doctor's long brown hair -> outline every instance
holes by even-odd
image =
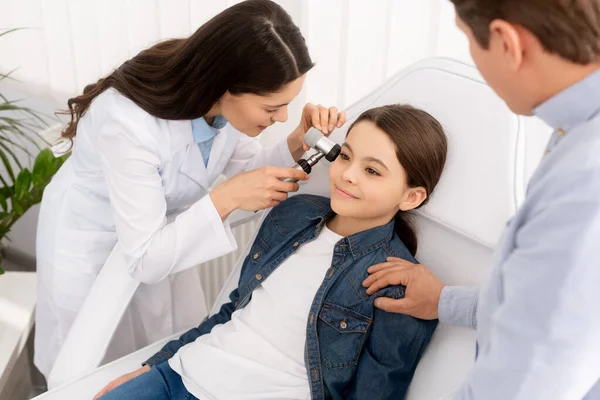
[[[166,40],[140,52],[106,77],[85,87],[82,95],[69,99],[66,114],[70,114],[71,120],[62,133],[63,138],[72,139],[76,134],[78,121],[85,113],[95,98],[109,87],[113,87],[148,113],[159,118],[172,120],[193,119],[204,116],[217,101],[228,91],[233,94],[247,93],[262,94],[274,92],[309,71],[314,65],[309,55],[304,37],[285,10],[275,3],[268,0],[248,0],[228,8],[204,24],[190,38]]]
[[[370,121],[387,134],[394,144],[397,158],[406,174],[407,184],[410,188],[421,187],[425,189],[427,197],[417,208],[426,204],[438,183],[445,165],[447,154],[447,139],[442,126],[434,117],[425,111],[408,105],[395,104],[370,109],[361,114],[349,128],[348,135],[356,124],[362,121]],[[410,223],[408,212],[400,211],[396,214],[394,229],[396,233],[413,256],[416,254],[418,245],[416,233]]]

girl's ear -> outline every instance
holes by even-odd
[[[408,211],[416,208],[422,204],[427,198],[427,191],[422,187],[417,187],[415,188],[410,188],[405,192],[402,200],[399,206],[399,210],[404,211]]]

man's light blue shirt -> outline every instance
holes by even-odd
[[[197,143],[202,154],[205,166],[209,165],[208,164],[210,153],[215,136],[219,133],[219,131],[227,125],[227,120],[219,115],[214,118],[212,126],[209,125],[203,117],[195,119],[191,121],[192,127],[192,133],[196,143]]]
[[[600,399],[600,69],[545,102],[535,110],[535,114],[555,129],[544,157],[529,184],[525,202],[508,225],[495,257],[491,278],[479,297],[477,288],[447,287],[442,291],[439,307],[439,321],[461,326],[477,327],[478,356],[472,372],[455,396],[456,400],[520,400],[559,399],[563,400]]]

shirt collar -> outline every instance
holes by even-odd
[[[568,130],[577,126],[587,121],[600,113],[600,70],[597,70],[578,82],[555,95],[534,110],[535,114],[554,129],[561,129]]]
[[[219,133],[220,129],[224,128],[228,122],[222,115],[216,115],[213,121],[213,125],[211,126],[207,123],[204,117],[198,118],[191,121],[192,127],[192,132],[194,139],[196,143],[201,143],[205,141],[210,139]]]

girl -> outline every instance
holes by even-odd
[[[103,400],[158,399],[401,399],[405,395],[418,361],[438,322],[426,321],[403,315],[387,313],[373,307],[374,300],[380,296],[403,298],[405,287],[390,286],[370,296],[360,284],[368,276],[367,268],[392,256],[414,261],[418,241],[406,218],[406,213],[425,204],[439,180],[446,159],[447,143],[442,126],[427,113],[409,106],[392,105],[365,111],[351,127],[340,155],[329,171],[331,199],[307,195],[296,196],[273,209],[265,220],[243,265],[238,287],[230,295],[231,302],[223,305],[220,311],[176,340],[169,342],[140,369],[113,381],[99,393]]]
[[[288,168],[258,167],[291,165],[303,154],[303,134],[314,125],[326,134],[343,123],[346,117],[332,108],[306,106],[299,126],[280,144],[268,149],[262,147],[255,138],[269,125],[287,120],[287,107],[300,91],[306,74],[313,66],[303,37],[286,12],[275,3],[265,0],[251,0],[233,6],[204,24],[190,38],[168,40],[143,51],[103,79],[86,87],[83,94],[68,101],[71,119],[62,136],[72,141],[72,154],[47,189],[42,202],[37,238],[38,299],[36,321],[35,364],[47,378],[63,342],[96,277],[117,243],[131,275],[141,282],[154,285],[140,287],[121,322],[107,355],[108,360],[127,354],[160,338],[195,325],[199,315],[206,315],[202,290],[195,270],[172,274],[234,250],[237,246],[225,219],[234,209],[255,210],[273,206],[287,198],[287,193],[297,190],[297,184],[279,181],[280,176],[306,179],[305,174]],[[209,194],[209,186],[221,173],[232,179]]]

